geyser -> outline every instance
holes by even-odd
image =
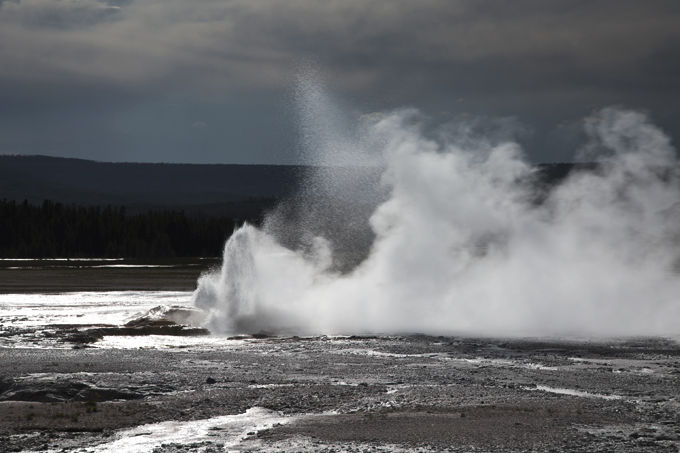
[[[512,141],[470,134],[462,127],[425,134],[417,110],[403,110],[351,120],[318,85],[303,78],[298,93],[304,150],[319,169],[308,176],[299,196],[271,214],[262,229],[244,225],[226,242],[222,270],[201,276],[194,297],[195,305],[209,312],[207,328],[220,333],[269,331],[295,333],[407,333],[507,335],[672,335],[680,333],[680,278],[675,267],[680,256],[680,183],[677,159],[667,137],[641,113],[613,108],[601,109],[584,125],[591,141],[580,151],[598,155],[595,170],[574,172],[553,188],[541,187],[536,168],[523,161],[521,148]],[[361,263],[351,262],[359,254]]]

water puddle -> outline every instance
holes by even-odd
[[[127,430],[120,431],[114,435],[115,440],[93,447],[84,448],[80,450],[89,453],[105,453],[134,452],[139,453],[152,452],[163,445],[171,445],[179,447],[190,445],[203,444],[207,447],[211,445],[224,451],[237,446],[250,436],[254,436],[259,431],[292,421],[294,417],[280,415],[279,413],[262,408],[254,407],[242,414],[217,417],[208,419],[184,422],[174,421],[143,425]]]
[[[608,395],[586,392],[572,389],[556,388],[546,386],[538,385],[535,388],[523,387],[523,389],[533,391],[544,391],[546,392],[564,395],[592,398],[598,398],[608,400],[618,400],[623,397],[616,395]]]
[[[245,342],[241,340],[230,340],[224,337],[208,335],[195,337],[187,336],[147,335],[143,336],[106,336],[101,340],[91,345],[90,347],[100,349],[149,349],[180,350],[188,348],[197,349],[208,349],[218,347],[223,350],[230,347],[237,347]]]
[[[396,358],[413,358],[434,359],[442,361],[462,363],[484,366],[494,366],[514,368],[522,368],[534,370],[559,371],[559,367],[547,366],[536,363],[519,361],[515,361],[508,359],[465,358],[456,357],[452,357],[445,353],[422,353],[418,354],[396,353],[391,353],[367,349],[354,348],[350,349],[343,349],[331,352],[338,354],[362,355],[373,357]]]
[[[141,315],[158,305],[186,305],[190,303],[191,292],[183,291],[110,291],[77,292],[50,294],[0,294],[0,306],[3,310],[0,314],[0,324],[6,323],[16,328],[23,328],[65,324],[84,325],[105,324],[120,325],[137,315]]]

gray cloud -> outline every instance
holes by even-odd
[[[515,113],[555,123],[614,102],[647,109],[667,123],[678,116],[677,106],[667,99],[680,94],[680,67],[676,56],[680,50],[680,3],[674,0],[603,0],[595,2],[578,0],[501,2],[493,0],[431,0],[409,1],[374,0],[366,2],[299,0],[239,0],[227,1],[205,0],[6,0],[0,2],[0,43],[11,43],[0,46],[0,102],[30,103],[97,102],[108,108],[117,103],[157,101],[168,95],[214,100],[246,95],[265,96],[289,88],[299,62],[310,58],[323,67],[334,89],[351,97],[394,104],[430,105],[436,111],[453,109],[505,116]]]
[[[62,0],[58,1],[52,0],[8,0],[0,3],[0,21],[9,24],[19,24],[26,29],[41,28],[51,28],[64,29],[79,28],[94,25],[111,19],[113,15],[120,12],[120,7],[95,0]]]
[[[5,63],[22,58],[22,69],[3,70],[3,77],[36,76],[34,69],[46,70],[39,75],[49,79],[53,73],[67,72],[87,79],[103,77],[110,83],[129,85],[165,80],[213,88],[278,86],[290,78],[291,66],[303,56],[321,59],[337,75],[340,86],[354,90],[371,89],[387,80],[396,78],[395,70],[405,71],[412,81],[427,86],[445,75],[422,70],[439,68],[445,71],[462,66],[510,68],[515,61],[525,78],[543,80],[585,71],[593,77],[625,69],[643,72],[642,63],[680,41],[678,2],[580,1],[436,1],[396,2],[379,0],[363,2],[297,0],[275,1],[150,0],[113,6],[93,0],[24,0],[1,3],[0,16],[2,41],[15,43],[0,54]],[[621,79],[632,75],[620,71]]]

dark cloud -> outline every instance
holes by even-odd
[[[27,29],[34,28],[47,28],[68,29],[86,27],[110,20],[121,10],[119,6],[92,0],[63,0],[59,1],[51,0],[27,0],[15,1],[9,0],[0,3],[0,20],[7,24],[19,24]]]
[[[173,98],[181,110],[197,105],[242,126],[227,137],[239,143],[239,151],[218,155],[218,142],[204,142],[202,160],[253,160],[272,159],[270,150],[291,139],[265,130],[283,110],[280,105],[302,60],[315,60],[322,68],[334,90],[371,110],[408,104],[430,110],[505,116],[517,115],[551,137],[560,122],[574,120],[600,106],[616,103],[649,110],[664,127],[680,123],[677,99],[680,94],[680,3],[675,0],[609,0],[503,1],[489,0],[429,0],[411,1],[373,0],[369,2],[298,0],[240,0],[226,1],[204,0],[0,0],[0,111],[0,118],[8,118],[9,106],[23,105],[27,125],[32,114],[47,118],[51,112],[91,111],[102,124],[153,104],[160,118],[167,98]],[[134,145],[139,160],[158,158],[166,142],[138,136]],[[264,110],[244,116],[239,109],[247,102]],[[194,160],[195,154],[174,151],[172,159]],[[257,146],[248,147],[248,134],[258,133]],[[212,118],[202,115],[203,121],[214,129]],[[0,137],[0,152],[7,146]],[[290,156],[275,154],[283,162]],[[189,126],[186,140],[193,139]]]

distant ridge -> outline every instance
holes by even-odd
[[[31,155],[0,155],[0,198],[39,205],[45,200],[67,204],[90,206],[125,206],[129,214],[166,209],[185,210],[191,217],[227,217],[243,219],[260,218],[265,211],[272,208],[278,200],[293,196],[312,167],[287,165],[191,164],[157,163],[120,163],[100,162],[82,159]],[[537,165],[542,183],[548,188],[561,181],[573,170],[593,170],[594,164],[557,163]],[[379,181],[380,172],[375,169],[364,169],[369,180]]]
[[[269,165],[203,164],[145,163],[120,163],[100,162],[81,159],[43,156],[3,155],[0,158],[0,169],[18,173],[35,181],[87,190],[116,193],[157,192],[175,192],[190,193],[209,192],[230,193],[245,196],[285,196],[293,190],[304,167],[300,166]]]
[[[288,197],[295,191],[306,168],[301,166],[215,164],[121,163],[99,162],[81,159],[43,156],[0,155],[0,199],[21,201],[27,200],[32,204],[39,204],[47,199],[66,204],[95,205],[126,205],[129,212],[174,208],[187,210],[199,215],[222,215],[239,218],[256,217],[277,199]]]

